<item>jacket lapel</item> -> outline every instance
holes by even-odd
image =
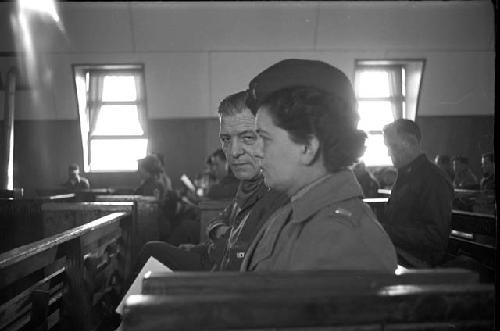
[[[261,262],[271,256],[279,235],[284,224],[290,216],[292,210],[290,203],[277,210],[275,214],[270,217],[268,222],[263,226],[250,246],[245,257],[246,262],[244,266],[246,270],[252,270]]]

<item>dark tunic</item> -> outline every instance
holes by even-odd
[[[398,169],[398,177],[392,189],[391,195],[385,210],[383,222],[384,227],[396,247],[400,265],[411,267],[434,267],[443,262],[448,242],[448,237],[451,231],[450,226],[453,195],[453,187],[444,171],[429,161],[423,153],[409,164]]]
[[[217,256],[219,254],[211,254],[212,256],[216,255],[216,270],[239,270],[247,249],[253,240],[255,236],[269,216],[280,207],[287,203],[289,199],[286,195],[270,189],[265,186],[263,178],[260,174],[256,179],[249,181],[242,181],[233,203],[224,210],[219,217],[210,222],[207,231],[211,238],[216,228],[222,225],[230,226],[225,239],[221,257]],[[211,250],[217,252],[217,247],[212,247]]]

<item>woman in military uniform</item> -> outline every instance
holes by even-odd
[[[269,218],[248,249],[241,271],[328,269],[393,271],[398,267],[394,246],[368,206],[362,202],[362,190],[352,171],[348,169],[364,152],[365,133],[356,129],[358,120],[352,88],[348,79],[340,70],[324,62],[305,60],[285,60],[268,68],[250,83],[250,97],[247,102],[253,111],[257,110],[256,125],[263,147],[258,157],[262,158],[262,170],[266,184],[271,188],[287,193],[291,202],[281,208]]]

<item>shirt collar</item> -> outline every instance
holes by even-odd
[[[297,223],[305,220],[322,208],[328,205],[355,197],[363,197],[362,190],[353,173],[351,170],[341,170],[341,171],[327,175],[316,180],[304,187],[291,197],[291,202],[293,213],[293,218],[290,222]]]

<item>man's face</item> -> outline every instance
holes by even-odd
[[[222,115],[220,121],[220,139],[222,148],[227,158],[228,164],[236,177],[241,180],[248,180],[253,178],[260,172],[260,160],[254,156],[261,147],[261,141],[257,135],[255,129],[255,117],[248,108],[243,111],[233,115]]]
[[[397,168],[403,167],[412,161],[409,157],[409,144],[400,137],[398,136],[396,132],[388,131],[384,134],[384,142],[388,149],[389,155],[391,158],[393,165]]]
[[[300,151],[303,146],[295,143],[291,140],[287,131],[282,129],[275,125],[266,108],[262,106],[257,113],[256,121],[257,131],[263,142],[262,145],[263,147],[258,157],[262,159],[262,169],[266,185],[277,190],[286,192],[293,188],[293,186],[300,173]]]

